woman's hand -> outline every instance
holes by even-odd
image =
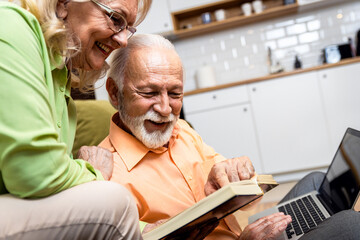
[[[113,171],[113,157],[112,153],[108,150],[107,149],[95,146],[83,146],[79,149],[78,154],[78,158],[82,159],[90,163],[93,167],[101,172],[105,180],[109,180],[111,178]]]
[[[287,226],[292,220],[290,216],[280,212],[259,219],[253,223],[246,226],[240,236],[239,240],[272,240],[277,238],[283,232],[284,232]]]

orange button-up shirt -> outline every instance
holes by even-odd
[[[139,212],[140,220],[149,223],[153,223],[161,219],[167,219],[183,211],[205,197],[204,188],[207,178],[209,172],[214,163],[226,159],[216,152],[202,141],[201,137],[183,120],[179,120],[175,127],[171,138],[167,147],[161,147],[157,149],[149,149],[133,136],[120,128],[115,124],[118,120],[118,112],[113,117],[111,122],[109,136],[103,140],[100,146],[108,149],[113,153],[114,161],[114,169],[111,181],[119,183],[126,187],[133,195],[136,201]],[[219,225],[206,239],[219,239],[223,240],[228,239],[237,239],[241,230],[234,216],[231,215],[226,217],[226,221],[221,221]]]

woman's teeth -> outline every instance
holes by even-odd
[[[95,44],[105,52],[108,53],[110,52],[110,48],[99,42],[95,42]]]

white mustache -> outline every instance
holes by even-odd
[[[172,112],[169,116],[165,117],[164,117],[153,111],[149,111],[145,114],[144,119],[145,120],[149,120],[158,123],[171,122],[175,120],[176,118],[174,114]]]

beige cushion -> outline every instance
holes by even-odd
[[[116,111],[116,110],[108,101],[104,100],[74,100],[77,111],[77,125],[74,145],[72,152],[75,159],[78,151],[81,146],[96,146],[107,136],[109,132],[110,120],[112,116]]]

